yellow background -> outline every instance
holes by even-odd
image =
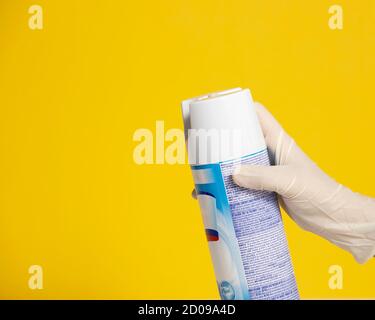
[[[250,87],[256,100],[263,102],[311,157],[329,174],[355,190],[374,196],[374,144],[375,4],[373,0],[339,1],[344,10],[344,30],[330,30],[328,8],[336,2],[322,0],[224,1],[218,0],[170,1],[41,1],[0,0],[0,298],[219,298],[197,203],[189,197],[193,184],[188,165],[136,165],[131,158],[135,144],[131,137],[137,128],[154,129],[156,120],[164,120],[166,128],[181,128],[180,102],[187,97],[238,86]],[[375,298],[375,260],[361,266],[348,254],[325,241],[300,229],[284,214],[285,224],[301,298]],[[33,4],[43,5],[44,13],[44,30],[28,29],[28,7]],[[344,290],[331,290],[328,286],[328,267],[333,264],[342,265],[344,272]],[[35,264],[44,269],[44,290],[28,289],[28,267]]]

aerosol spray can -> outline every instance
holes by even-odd
[[[246,89],[238,88],[214,93],[183,101],[182,108],[188,153],[198,199],[200,206],[220,296],[224,300],[271,299],[281,300],[288,299],[299,299],[298,292],[276,194],[271,192],[250,190],[235,185],[231,178],[234,168],[242,164],[261,165],[269,165],[270,163],[264,137],[254,107],[250,91]]]

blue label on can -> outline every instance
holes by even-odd
[[[233,183],[231,175],[235,167],[242,164],[261,165],[269,165],[268,150],[264,150],[235,160],[212,164],[192,166],[198,199],[200,204],[206,230],[206,234],[214,266],[216,277],[221,298],[226,300],[235,299],[300,299],[295,279],[276,195],[272,192],[251,190],[239,187]]]

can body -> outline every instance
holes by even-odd
[[[242,299],[298,299],[299,296],[277,199],[276,194],[265,191],[258,191],[241,188],[234,184],[231,176],[235,167],[242,164],[269,165],[268,153],[253,105],[249,90],[236,89],[185,101],[183,105],[183,111],[190,163],[200,206],[218,287],[221,298],[227,300]],[[191,137],[198,140],[203,134],[205,139],[191,142]]]

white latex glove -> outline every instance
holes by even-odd
[[[274,158],[275,166],[259,166],[243,165],[235,170],[233,177],[235,183],[242,187],[259,190],[273,191],[279,194],[280,204],[292,219],[305,230],[312,232],[326,239],[351,253],[359,263],[363,263],[375,255],[375,199],[370,198],[353,192],[335,181],[328,176],[298,147],[294,141],[283,129],[273,116],[261,104],[256,104],[256,109],[270,154]]]

